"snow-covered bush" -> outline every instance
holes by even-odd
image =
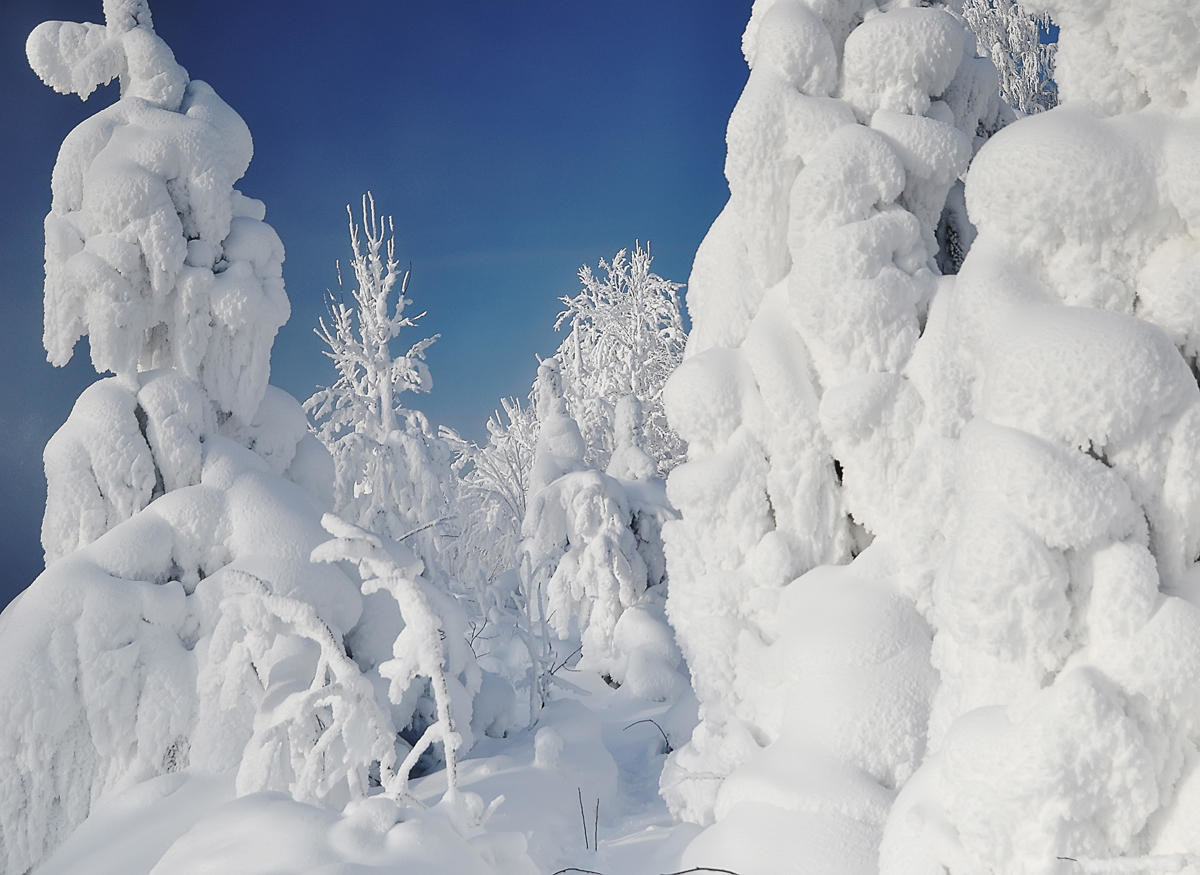
[[[650,248],[637,244],[631,255],[620,249],[610,262],[600,259],[597,273],[585,264],[578,273],[582,288],[578,295],[561,297],[564,308],[558,315],[554,328],[571,328],[555,355],[563,364],[564,395],[588,445],[587,462],[604,469],[613,450],[616,408],[620,399],[631,394],[643,407],[645,448],[664,477],[683,457],[683,444],[668,424],[662,405],[662,388],[680,362],[686,340],[678,293],[681,286],[652,273]]]
[[[329,297],[329,323],[322,319],[316,333],[325,343],[339,379],[310,397],[304,405],[318,423],[318,434],[334,456],[336,471],[336,504],[339,513],[362,527],[394,539],[415,537],[420,555],[432,570],[440,550],[436,528],[450,516],[450,451],[419,411],[405,409],[400,402],[404,391],[425,392],[432,388],[432,380],[424,354],[438,335],[419,340],[398,356],[390,346],[406,329],[416,327],[422,315],[410,316],[405,311],[412,301],[406,296],[409,273],[401,270],[395,256],[394,228],[390,217],[378,217],[372,195],[363,197],[361,230],[347,206],[354,280],[351,299]]]
[[[388,546],[377,536],[328,514],[322,523],[334,538],[312,554],[315,561],[328,562],[350,561],[356,565],[363,580],[365,595],[386,591],[398,606],[403,627],[392,641],[391,657],[378,665],[379,674],[389,681],[388,698],[396,705],[410,699],[413,691],[428,682],[436,710],[435,718],[422,727],[414,745],[401,763],[379,759],[384,790],[396,796],[405,793],[409,777],[418,760],[434,742],[441,742],[447,774],[447,796],[451,806],[458,806],[457,764],[459,751],[472,746],[472,699],[480,688],[481,674],[467,643],[460,613],[446,609],[447,596],[423,577],[420,558],[402,543]]]

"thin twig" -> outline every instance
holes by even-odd
[[[583,805],[582,794],[581,788],[577,788],[583,831],[585,842],[585,849],[590,849],[590,845],[588,843],[588,836],[586,826],[586,817]]]
[[[451,517],[441,517],[437,519],[421,525],[407,532],[395,540],[401,542],[421,532],[431,528],[449,520]]]
[[[656,721],[651,718],[645,718],[633,722],[624,727],[623,732],[634,726],[643,723],[649,723],[653,725],[658,729],[664,740],[666,747],[666,752],[670,753],[673,749],[668,737],[664,730]]]
[[[600,800],[598,796],[596,800],[594,819],[593,838],[593,849],[598,852],[598,818],[600,806]]]
[[[583,646],[581,645],[565,657],[563,661],[556,667],[552,668],[550,673],[554,674],[559,670],[563,668],[572,657],[581,652]]]
[[[573,867],[570,867],[558,870],[551,875],[565,875],[565,873],[585,873],[585,875],[604,875],[604,873],[596,872],[597,871]]]

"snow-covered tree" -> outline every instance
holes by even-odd
[[[68,134],[56,161],[46,233],[45,343],[52,363],[63,364],[80,336],[88,335],[95,367],[117,373],[87,389],[45,451],[48,499],[42,534],[49,567],[4,613],[0,638],[8,669],[0,680],[5,719],[0,731],[0,868],[26,873],[107,794],[165,772],[233,773],[254,748],[258,718],[304,683],[316,696],[308,704],[333,720],[328,737],[306,731],[291,736],[290,760],[320,793],[338,783],[360,792],[370,761],[311,771],[335,739],[359,738],[367,713],[358,708],[365,689],[341,643],[361,618],[359,586],[337,567],[311,565],[307,555],[325,539],[318,520],[332,493],[332,464],[293,398],[267,385],[271,340],[289,312],[281,275],[282,245],[265,219],[265,207],[232,188],[251,158],[251,138],[243,122],[205,83],[190,78],[154,31],[146,0],[107,0],[104,25],[52,21],[35,29],[26,45],[31,65],[49,86],[85,97],[104,81],[120,79],[120,98]],[[277,772],[265,784],[285,790],[292,780]]]
[[[976,37],[980,52],[992,61],[998,71],[1001,96],[1010,106],[1026,115],[1053,107],[1058,100],[1053,81],[1056,44],[1042,41],[1042,32],[1051,25],[1048,16],[1031,16],[1016,0],[964,0],[962,14]]]
[[[458,535],[453,545],[456,572],[462,579],[479,581],[484,587],[490,586],[500,574],[517,567],[521,525],[525,513],[530,474],[538,431],[538,423],[533,405],[522,405],[517,398],[503,398],[500,407],[487,421],[488,441],[481,446],[448,429],[443,429],[442,436],[454,454],[453,469],[458,478],[456,514]]]
[[[367,529],[394,539],[416,536],[420,555],[431,564],[439,553],[435,528],[450,515],[450,451],[420,412],[402,407],[403,392],[428,392],[433,382],[424,353],[438,338],[438,334],[416,341],[402,355],[394,352],[391,345],[408,329],[417,327],[423,314],[413,316],[405,312],[412,302],[406,296],[409,272],[401,269],[395,255],[394,227],[390,217],[377,216],[373,195],[363,195],[361,229],[348,206],[353,283],[349,299],[329,297],[329,321],[322,319],[316,332],[325,344],[338,376],[336,382],[312,395],[304,405],[318,423],[318,434],[334,456],[336,471],[336,504],[340,514]]]
[[[1197,863],[1197,732],[1200,704],[1195,692],[1200,616],[1194,602],[1200,540],[1200,461],[1196,452],[1200,405],[1194,362],[1200,205],[1191,146],[1195,100],[1183,85],[1200,75],[1200,11],[1190,4],[1048,1],[1028,4],[1062,25],[1057,75],[1062,106],[1015,123],[983,148],[968,177],[967,201],[980,234],[917,357],[927,424],[943,435],[938,455],[951,459],[943,560],[933,571],[926,612],[935,632],[931,656],[940,676],[928,729],[930,754],[898,797],[888,821],[880,862],[882,872],[1191,871]]]
[[[700,700],[700,725],[664,768],[661,786],[672,809],[683,818],[711,825],[689,848],[683,862],[752,872],[782,858],[798,871],[873,872],[889,797],[920,763],[933,681],[928,627],[912,603],[922,581],[906,554],[871,565],[887,535],[908,525],[906,467],[920,398],[902,379],[945,280],[937,275],[958,265],[948,242],[967,248],[970,230],[949,201],[976,148],[1001,119],[992,64],[970,56],[971,39],[961,20],[935,4],[758,0],[742,42],[751,75],[729,122],[727,170],[731,199],[700,246],[689,282],[688,305],[694,322],[683,363],[665,387],[667,416],[688,444],[688,459],[668,479],[668,494],[682,517],[665,528],[670,587],[668,609]],[[910,532],[914,555],[927,545],[924,528]],[[861,555],[851,568],[824,568]]]
[[[560,298],[564,306],[555,323],[556,330],[569,325],[570,331],[555,355],[563,362],[564,395],[588,446],[587,461],[604,469],[614,448],[615,409],[620,399],[631,394],[643,407],[645,446],[664,476],[682,459],[683,444],[671,429],[662,408],[662,388],[680,362],[686,340],[678,293],[681,286],[652,273],[650,247],[637,244],[631,255],[621,249],[610,262],[601,259],[596,273],[586,264],[579,269],[580,293]]]
[[[639,634],[660,626],[664,635],[648,637],[669,639],[659,597],[657,621],[652,607],[643,612],[645,622],[635,632],[620,636],[617,629],[629,609],[647,603],[647,590],[662,582],[665,575],[659,533],[663,520],[670,515],[662,492],[646,482],[654,473],[654,464],[637,442],[640,429],[634,402],[621,403],[623,434],[617,465],[627,464],[635,475],[624,481],[589,466],[583,461],[584,442],[563,398],[560,363],[555,357],[541,362],[535,387],[540,425],[521,534],[519,596],[525,611],[524,629],[531,663],[531,711],[541,705],[532,692],[539,689],[542,702],[553,681],[552,666],[574,651],[580,652],[579,667],[601,673],[615,685],[626,681],[632,668],[635,693],[664,700],[677,687],[680,656],[672,644],[655,652],[653,647],[631,661],[631,654],[642,642]]]

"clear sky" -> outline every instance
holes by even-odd
[[[347,252],[345,204],[371,188],[381,211],[395,214],[400,259],[413,265],[409,295],[441,340],[429,351],[434,393],[407,399],[437,422],[477,437],[500,396],[526,393],[536,368],[534,353],[550,354],[560,340],[552,330],[558,296],[576,289],[575,271],[639,240],[652,242],[657,273],[684,283],[698,243],[728,196],[723,174],[725,123],[747,76],[739,45],[751,0],[525,0],[513,4],[490,0],[346,0],[338,4],[273,0],[157,0],[152,5],[156,28],[194,78],[206,80],[245,119],[255,139],[255,157],[240,189],[263,202],[288,251],[284,271],[293,313],[274,346],[272,381],[301,399],[334,376],[313,333],[325,290],[336,284],[334,261]],[[0,115],[5,121],[0,164],[0,316],[7,331],[0,347],[0,460],[0,604],[6,603],[42,569],[39,530],[44,498],[40,451],[94,375],[83,344],[65,370],[50,367],[41,348],[42,218],[48,210],[50,174],[61,139],[80,121],[116,98],[113,85],[83,102],[43,87],[24,61],[24,37],[42,19],[101,20],[100,0],[0,0]]]

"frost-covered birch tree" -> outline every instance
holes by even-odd
[[[631,254],[620,249],[610,262],[601,258],[596,272],[586,265],[578,270],[582,288],[576,295],[559,298],[565,308],[559,313],[554,328],[570,327],[556,354],[563,364],[564,396],[579,424],[588,447],[587,461],[604,469],[614,448],[615,410],[620,399],[631,394],[643,407],[645,445],[664,477],[682,458],[682,443],[668,425],[662,405],[662,387],[681,359],[686,339],[678,292],[682,286],[652,273],[650,247],[638,244]]]
[[[517,567],[521,525],[525,515],[529,479],[538,433],[538,422],[533,404],[522,405],[517,398],[503,398],[500,407],[487,421],[488,440],[483,446],[469,441],[447,428],[442,435],[454,454],[453,469],[458,478],[456,511],[458,536],[453,545],[456,573],[464,579],[478,581],[485,589],[495,582],[498,576]]]

